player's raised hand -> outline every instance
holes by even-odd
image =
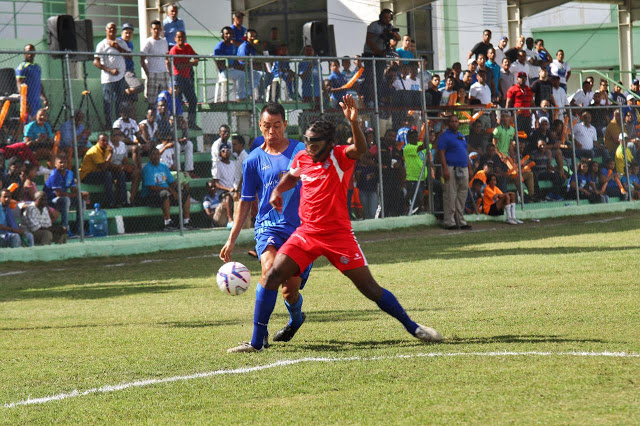
[[[357,121],[358,114],[355,101],[352,95],[347,95],[343,96],[342,101],[340,105],[346,118],[351,122]]]

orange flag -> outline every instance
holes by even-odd
[[[0,127],[2,127],[8,113],[10,106],[10,101],[8,100],[6,101],[5,101],[0,112]]]
[[[27,97],[28,87],[26,84],[22,84],[20,88],[20,122],[24,124],[27,120],[28,116],[27,107]]]
[[[364,71],[364,68],[359,68],[358,70],[350,80],[344,85],[339,88],[340,89],[350,89],[355,83],[362,75]]]

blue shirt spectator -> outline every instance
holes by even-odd
[[[466,140],[463,134],[459,132],[454,132],[448,128],[441,135],[438,140],[438,150],[445,152],[445,158],[448,166],[459,167],[467,167],[468,163],[467,148]]]
[[[134,62],[132,57],[125,57],[125,67],[126,71],[134,72]],[[126,41],[120,37],[117,39],[121,40],[127,45],[131,52],[133,52],[134,48],[134,43],[130,41]]]
[[[244,41],[244,37],[247,31],[247,28],[241,25],[237,27],[234,23],[231,27],[233,32],[233,40],[238,42],[242,42]]]
[[[169,17],[166,17],[163,21],[163,27],[165,38],[170,48],[176,44],[175,39],[175,34],[179,31],[184,31],[186,36],[186,30],[184,22],[182,19],[176,17],[175,21]],[[176,12],[177,15],[177,9]]]
[[[54,169],[52,173],[49,176],[44,186],[44,190],[50,203],[52,203],[55,198],[57,198],[55,191],[59,190],[63,192],[72,192],[71,189],[76,187],[76,182],[74,176],[73,171],[67,169],[65,174],[63,175],[58,169]]]
[[[258,55],[257,51],[254,46],[249,43],[250,42],[244,41],[240,46],[237,51],[237,56],[256,56]],[[245,61],[241,60],[237,60],[238,64],[244,65]]]
[[[73,126],[71,118],[63,123],[60,127],[60,148],[67,148],[73,146]],[[90,146],[88,139],[89,134],[83,134],[86,130],[84,123],[76,123],[76,135],[78,146]]]
[[[143,184],[141,193],[141,197],[145,197],[148,195],[150,186],[156,186],[164,188],[169,188],[169,186],[175,180],[171,173],[169,168],[163,163],[159,163],[155,166],[151,161],[142,168],[142,176]]]
[[[41,68],[38,64],[34,64],[33,62],[26,61],[19,64],[15,71],[15,77],[28,86],[27,97],[27,102],[29,109],[29,116],[35,116],[36,112],[42,107],[40,97],[42,92],[41,79]]]
[[[214,49],[213,56],[237,56],[238,48],[233,44],[228,44],[223,42],[225,41],[220,41]],[[230,60],[227,63],[227,67],[232,67],[235,62],[236,61]]]
[[[251,147],[249,152],[251,152],[257,148],[259,148],[265,141],[265,140],[264,136],[257,136],[252,143]]]
[[[38,124],[36,120],[34,120],[26,125],[24,129],[24,136],[29,137],[32,141],[36,141],[39,136],[43,133],[47,135],[50,139],[54,137],[54,135],[52,131],[51,126],[49,122],[45,122],[42,126]]]
[[[173,116],[173,101],[171,93],[167,90],[162,90],[164,91],[160,92],[156,101],[156,104],[161,101],[165,101],[167,107],[167,111],[169,111]],[[181,116],[183,113],[182,103],[179,97],[176,101],[176,105],[177,115]]]
[[[331,68],[332,70],[328,78],[331,86],[334,89],[342,87],[343,85],[347,83],[347,79],[343,74],[339,72],[339,63],[336,61],[331,63]],[[346,89],[344,90],[332,91],[330,96],[332,101],[336,102],[341,101],[343,96],[346,95]]]
[[[414,58],[414,56],[412,52],[407,50],[402,49],[404,48],[398,48],[400,49],[396,49],[396,51],[401,58],[412,59]],[[405,65],[409,63],[409,61],[403,61],[401,62]]]

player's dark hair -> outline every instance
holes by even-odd
[[[482,180],[478,179],[474,179],[472,182],[472,186],[479,185],[484,185],[484,182]]]
[[[283,121],[287,120],[286,119],[286,116],[284,107],[280,104],[275,102],[269,102],[261,109],[260,114],[260,118],[266,112],[271,115],[281,115]]]
[[[154,25],[160,25],[158,26],[162,27],[162,23],[158,20],[153,20],[150,25],[151,28]]]
[[[62,153],[58,153],[56,156],[56,160],[60,160],[66,162],[67,160],[68,159],[66,154]],[[27,171],[29,171],[29,167],[27,167]]]
[[[253,33],[257,35],[257,31],[254,29],[251,28],[247,29],[246,33],[252,32]]]
[[[226,26],[221,29],[221,34],[226,30],[231,33],[233,34],[233,31],[231,27],[230,26]]]
[[[323,120],[314,121],[310,126],[307,131],[315,133],[320,137],[324,138],[327,142],[334,142],[335,138],[336,128],[334,124],[329,121]]]
[[[497,180],[497,178],[496,174],[492,173],[488,173],[490,174],[487,174],[487,183],[489,183],[490,182],[492,177],[496,177]]]

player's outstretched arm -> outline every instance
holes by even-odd
[[[298,182],[300,178],[295,176],[289,172],[290,173],[285,174],[277,185],[272,192],[269,202],[278,212],[281,212],[283,204],[282,193],[283,193],[295,187]]]
[[[251,202],[241,200],[239,206],[239,210],[238,219],[234,223],[227,241],[221,250],[219,255],[220,259],[226,262],[231,261],[231,255],[235,245],[238,236],[242,228],[242,224],[244,224],[250,211],[251,207]]]
[[[346,118],[350,121],[354,142],[354,144],[349,146],[344,153],[350,158],[356,160],[365,153],[367,148],[366,139],[358,121],[358,113],[355,101],[352,95],[345,95],[340,105]]]

